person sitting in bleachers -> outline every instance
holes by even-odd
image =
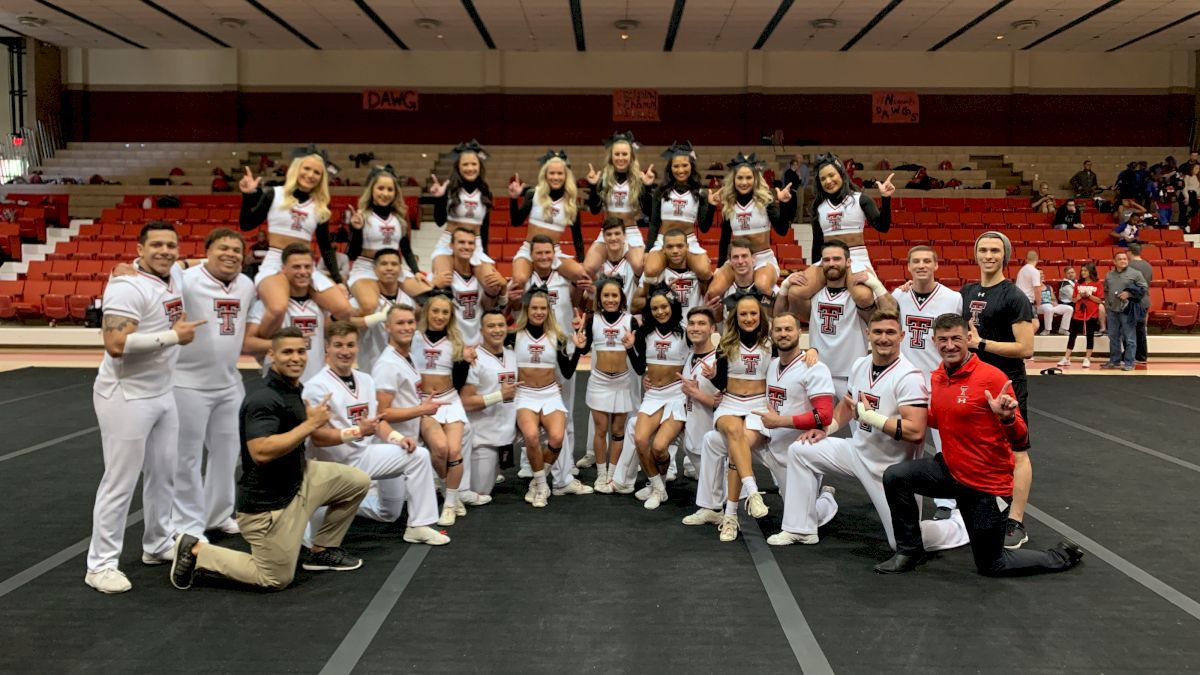
[[[1117,226],[1109,233],[1117,246],[1126,247],[1131,243],[1139,242],[1138,235],[1142,227],[1142,223],[1143,217],[1141,212],[1133,211],[1129,216],[1128,220],[1124,222],[1119,222]]]
[[[1091,199],[1104,190],[1099,184],[1097,174],[1092,170],[1092,164],[1090,160],[1083,161],[1083,168],[1071,177],[1069,182],[1075,197]]]
[[[1066,200],[1062,206],[1058,207],[1054,217],[1054,228],[1060,230],[1073,229],[1083,229],[1082,216],[1076,199]]]
[[[1034,192],[1030,202],[1032,211],[1039,213],[1055,213],[1056,209],[1056,202],[1054,197],[1050,190],[1048,183],[1042,182],[1037,191]]]
[[[1061,303],[1049,283],[1043,283],[1040,292],[1040,296],[1037,311],[1042,317],[1042,329],[1039,335],[1050,335],[1052,329],[1055,316],[1062,316],[1058,334],[1063,335],[1069,334],[1068,328],[1074,311],[1071,303]]]

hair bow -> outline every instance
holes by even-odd
[[[538,158],[539,166],[544,164],[554,159],[562,160],[567,166],[571,166],[564,148],[557,151],[548,148],[547,152]]]
[[[751,285],[749,289],[744,290],[740,289],[731,295],[724,298],[723,304],[727,312],[733,311],[740,300],[747,298],[752,298],[761,304],[765,297],[757,287],[756,285]]]
[[[761,166],[755,152],[747,156],[740,152],[733,159],[728,162],[727,167],[732,170],[742,166],[747,166],[755,170],[759,170]]]
[[[605,275],[606,274],[600,274],[593,283],[593,285],[597,293],[602,286],[608,283],[613,283],[623,290],[625,281],[622,277]]]
[[[610,148],[615,144],[619,142],[624,142],[629,144],[635,151],[640,149],[640,145],[636,142],[632,131],[627,131],[625,132],[616,132],[611,136],[603,141],[605,148]]]
[[[373,166],[368,173],[366,179],[368,184],[372,182],[375,178],[381,174],[386,174],[390,176],[395,180],[397,179],[397,175],[392,165],[388,164],[383,166]]]
[[[488,159],[488,155],[476,139],[471,139],[470,141],[458,144],[451,150],[450,154],[453,159],[456,159],[463,154],[476,154],[482,162]]]
[[[669,160],[677,156],[687,156],[694,160],[697,158],[693,147],[689,140],[682,143],[674,142],[662,153],[661,157],[665,159]]]
[[[318,148],[315,144],[311,143],[307,146],[294,148],[292,152],[293,159],[315,155],[321,158],[325,168],[326,173],[330,176],[336,176],[340,171],[340,167],[331,161],[326,151]]]
[[[542,285],[532,284],[525,292],[522,297],[522,305],[527,307],[534,296],[540,294],[549,296],[548,286]]]
[[[817,155],[814,161],[814,166],[819,166],[823,164],[832,164],[840,168],[842,167],[842,163],[835,153],[823,153]]]

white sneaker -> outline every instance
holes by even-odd
[[[1091,363],[1089,358],[1083,358],[1081,367],[1085,369],[1090,369],[1090,367]]]
[[[620,494],[629,494],[635,491],[633,485],[627,485],[615,480],[610,479],[609,483],[610,483],[613,492]]]
[[[1070,359],[1064,358],[1057,362],[1056,366],[1060,368],[1069,368],[1071,364]]]
[[[571,467],[571,475],[574,476],[578,476],[580,471],[581,470],[577,467],[572,466],[574,467]]]
[[[748,514],[755,519],[759,519],[765,517],[769,511],[763,500],[761,492],[756,492],[748,495],[746,507]]]
[[[606,477],[602,480],[599,476],[593,484],[593,490],[595,493],[606,494],[614,494],[613,484]]]
[[[569,484],[562,488],[556,488],[551,491],[554,496],[577,495],[583,495],[592,494],[594,491],[592,487],[583,484],[578,480],[574,480]]]
[[[548,486],[544,488],[536,490],[532,502],[532,506],[536,508],[545,508],[548,504],[548,498],[551,493],[551,491]]]
[[[531,504],[533,503],[536,492],[536,483],[532,481],[528,484],[527,492],[524,497],[525,502]]]
[[[533,478],[533,472],[531,468],[522,467],[518,472],[517,477],[527,479]]]
[[[1057,332],[1058,335],[1069,335],[1069,330],[1059,329]]]
[[[653,490],[653,486],[647,483],[644,487],[638,490],[634,494],[635,498],[641,501],[646,501],[650,496]]]
[[[465,498],[463,493],[460,493],[458,503],[473,507],[477,507],[491,503],[493,499],[491,495],[483,495],[473,492],[467,492]]]
[[[498,473],[495,479],[495,483],[498,484],[503,483],[505,480],[505,476],[502,474]]]
[[[85,583],[96,590],[106,594],[116,594],[130,591],[132,586],[126,576],[114,566],[97,572],[88,572],[85,576]]]
[[[819,538],[817,534],[801,534],[784,531],[782,531],[767,538],[768,544],[775,546],[786,546],[796,544],[803,544],[810,545],[819,543]]]
[[[425,544],[433,546],[439,546],[444,545],[450,542],[450,538],[446,535],[439,532],[428,526],[421,526],[417,527],[407,527],[403,536],[404,541],[415,544]]]
[[[698,475],[698,472],[695,466],[689,462],[684,464],[683,472],[685,477],[691,479],[696,479]]]
[[[240,529],[235,519],[231,517],[225,519],[215,526],[208,529],[216,530],[226,534],[232,535],[240,533]]]
[[[144,565],[153,566],[167,564],[173,562],[174,558],[174,547],[173,547],[160,555],[153,555],[149,553],[143,552],[141,559]]]
[[[457,517],[463,517],[467,515],[467,509],[465,504],[460,500],[455,503],[455,512]]]
[[[719,540],[723,542],[731,542],[737,539],[739,528],[738,520],[736,515],[722,515],[718,528],[719,534]]]
[[[596,464],[596,460],[594,455],[586,455],[578,460],[575,465],[576,467],[581,469],[586,468],[590,468]]]
[[[668,495],[666,491],[654,489],[649,497],[644,503],[644,509],[651,510],[657,509],[660,505],[668,500]]]
[[[676,481],[677,477],[677,471],[673,462],[670,468],[667,473],[664,477],[664,482],[670,483]]]
[[[437,524],[442,527],[446,527],[453,526],[456,521],[456,510],[453,505],[445,504],[438,519]]]
[[[700,508],[694,513],[681,519],[683,524],[689,526],[696,526],[710,524],[715,525],[720,524],[722,515],[720,512],[705,508]]]

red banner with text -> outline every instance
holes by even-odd
[[[363,91],[362,102],[364,110],[385,110],[415,112],[418,108],[418,92],[414,90],[381,90],[373,89]]]
[[[613,91],[613,122],[622,122],[659,121],[658,96],[658,91],[654,89],[618,89]]]
[[[912,91],[877,91],[872,93],[872,123],[920,123],[920,110],[919,95]]]

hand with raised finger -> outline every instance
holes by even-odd
[[[971,319],[968,323],[967,348],[973,350],[977,350],[982,339],[977,329],[975,321]]]
[[[364,225],[364,219],[362,213],[359,211],[355,211],[351,217],[350,221],[350,225],[356,229],[362,229]]]
[[[715,375],[716,369],[714,364],[706,361],[701,364],[701,374],[707,379],[711,380]]]
[[[313,406],[306,406],[306,420],[314,430],[325,426],[329,421],[332,414],[328,404],[332,394],[328,393],[320,402]]]
[[[577,349],[583,349],[587,342],[586,336],[582,330],[576,330],[573,336],[573,340],[574,344]]]
[[[439,181],[436,175],[431,175],[431,183],[429,188],[429,192],[432,196],[440,198],[445,195],[448,183],[449,182],[439,182]]]
[[[655,166],[651,163],[643,173],[642,171],[641,180],[645,186],[650,186],[654,184],[656,180],[656,175],[653,168]]]
[[[523,194],[527,186],[520,179],[518,174],[514,174],[514,178],[508,185],[508,190],[510,198],[518,198]]]
[[[985,397],[991,410],[1001,421],[1008,422],[1014,418],[1019,408],[1019,402],[1012,396],[1006,393],[1012,391],[1012,381],[1008,380],[1004,385],[997,396],[993,397],[990,391],[985,390]]]
[[[622,346],[627,350],[633,348],[635,341],[635,335],[633,332],[625,331],[622,336]]]
[[[252,194],[259,190],[261,185],[262,177],[255,178],[250,168],[247,165],[243,176],[239,182],[239,188],[242,193],[247,194]]]
[[[710,205],[715,207],[721,205],[721,189],[708,189],[706,195],[707,200]]]
[[[179,320],[174,323],[172,328],[178,336],[180,345],[186,345],[191,343],[195,338],[196,328],[207,323],[207,320],[193,321],[188,321],[186,312],[182,312]]]
[[[601,175],[590,162],[588,165],[588,171],[586,175],[586,179],[589,184],[593,186],[597,185],[600,179]]]
[[[781,189],[776,189],[775,192],[777,201],[781,203],[789,202],[792,198],[792,185],[788,184]]]
[[[882,182],[877,185],[878,188],[882,197],[890,197],[895,193],[896,189],[892,182],[892,180],[895,174],[891,172],[888,177]]]
[[[777,414],[767,409],[757,409],[750,412],[760,417],[765,428],[770,429],[780,428],[784,426],[784,418]]]

